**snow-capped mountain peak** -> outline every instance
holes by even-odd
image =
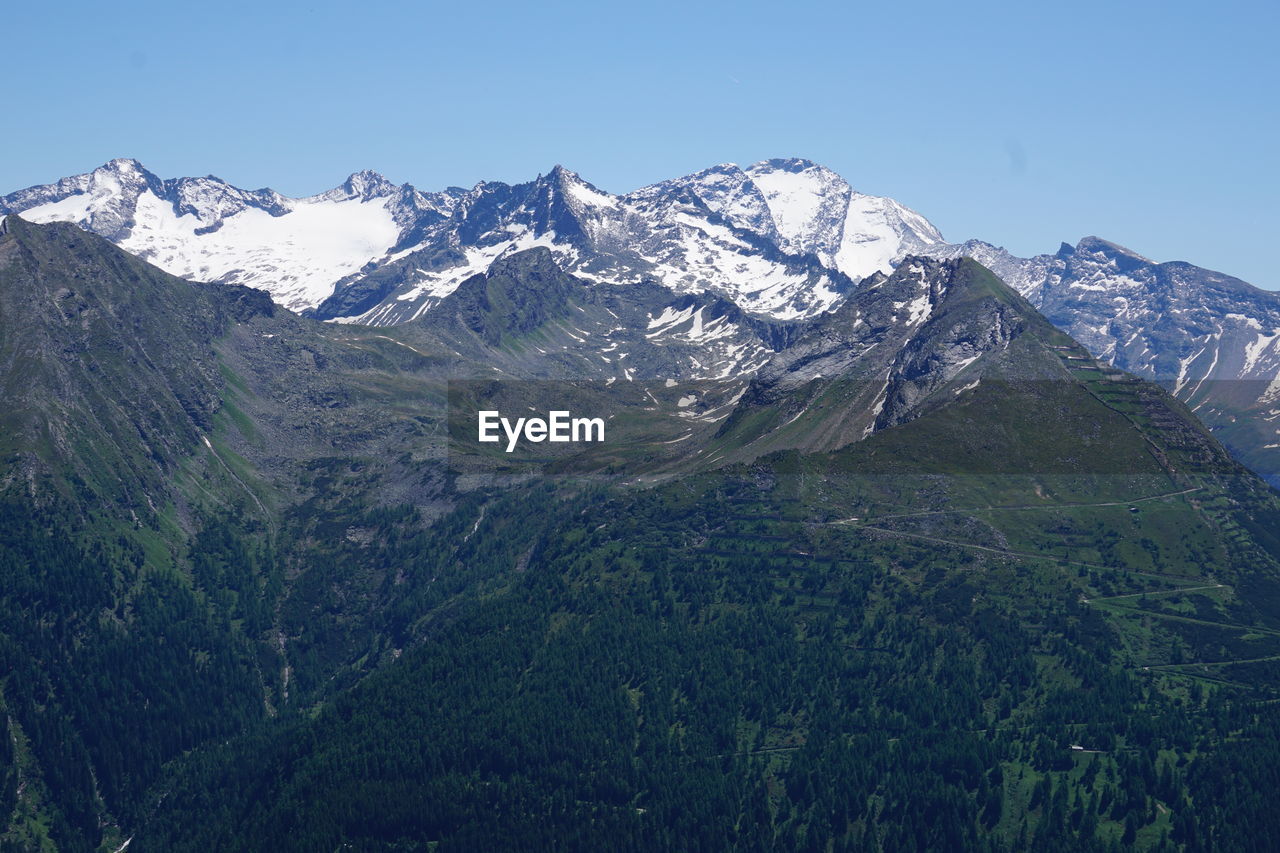
[[[600,190],[574,172],[560,165],[556,165],[548,177],[576,211],[581,212],[595,208],[613,209],[617,207],[618,203],[615,197]]]
[[[763,194],[784,247],[795,252],[813,252],[825,263],[857,280],[876,272],[889,272],[900,257],[943,242],[942,234],[922,216],[891,199],[858,193],[835,172],[805,159],[790,158],[760,161],[744,171]]]
[[[140,162],[133,158],[113,158],[94,172],[113,172],[117,174],[133,174],[140,175],[146,173],[146,170]]]
[[[88,173],[64,178],[53,184],[20,190],[0,200],[0,212],[27,213],[26,218],[37,221],[69,220],[117,242],[126,236],[131,223],[129,212],[142,192],[149,188],[154,190],[162,186],[160,179],[146,170],[138,161],[128,158],[116,158]]]
[[[746,311],[779,319],[806,317],[829,310],[856,281],[875,272],[890,272],[897,258],[942,239],[926,220],[892,201],[856,193],[834,172],[804,159],[766,160],[745,169],[728,163],[622,195],[607,193],[560,164],[528,184],[479,183],[472,189],[430,193],[394,183],[374,171],[359,171],[333,190],[302,198],[289,198],[269,189],[243,190],[214,177],[161,180],[134,160],[115,160],[90,173],[0,198],[0,213],[16,212],[36,221],[72,220],[184,278],[245,283],[269,290],[277,301],[293,310],[317,309],[322,317],[382,323],[401,322],[421,314],[460,283],[504,253],[545,245],[569,272],[607,285],[653,281],[677,293],[718,293]]]
[[[394,194],[399,188],[378,172],[370,170],[363,170],[351,174],[339,187],[321,195],[333,198],[358,199],[366,201],[376,198],[381,198]]]
[[[168,202],[178,217],[191,216],[198,220],[203,233],[209,233],[220,228],[226,219],[251,208],[263,210],[274,216],[284,215],[290,210],[290,200],[269,189],[247,191],[236,188],[213,175],[201,178],[183,178],[162,183],[160,187],[151,187],[151,194],[158,200]],[[148,206],[152,199],[135,200],[135,215],[143,204]]]
[[[737,164],[727,163],[711,167],[684,177],[647,187],[632,193],[629,197],[639,200],[667,196],[684,203],[701,204],[733,226],[755,234],[780,246],[778,233],[765,196]]]
[[[297,311],[307,308],[329,296],[337,280],[388,254],[411,219],[396,209],[394,187],[369,173],[358,173],[339,189],[308,198],[290,199],[268,189],[245,191],[212,176],[162,181],[135,160],[118,158],[88,173],[49,185],[30,188],[0,199],[0,211],[17,213],[34,222],[71,220],[172,273],[194,280],[216,280],[265,288],[280,303]],[[415,208],[411,187],[409,203],[398,207]]]

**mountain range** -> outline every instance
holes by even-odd
[[[1206,388],[1149,382],[1063,330],[1071,301],[1123,274],[1132,298],[1204,304],[1254,292],[1230,279],[1196,292],[1184,265],[1154,265],[1099,240],[1023,263],[977,244],[958,250],[903,207],[862,197],[805,161],[777,161],[618,197],[582,201],[590,187],[561,169],[528,185],[428,196],[363,175],[313,200],[235,191],[179,215],[173,199],[214,198],[213,182],[163,182],[119,161],[45,202],[88,217],[65,223],[33,203],[0,219],[0,843],[17,850],[614,849],[1245,850],[1280,831],[1267,790],[1280,750],[1280,499],[1204,426]],[[354,210],[392,224],[343,258],[345,284],[316,285],[303,314],[284,308],[267,271],[218,254],[219,274],[176,276],[134,253],[142,219],[115,201],[129,194],[212,230],[171,241],[172,257],[215,259],[202,238],[225,232],[229,254],[259,216],[292,234],[256,247],[278,265],[306,254],[313,284],[338,269],[300,247]],[[506,450],[476,441],[478,410],[537,414],[561,407],[604,420],[608,441]],[[402,323],[326,322],[343,293],[370,306],[420,300]],[[395,299],[419,268],[460,277],[432,294]],[[1017,278],[1022,263],[1068,280],[1036,290]],[[896,237],[854,239],[872,208]],[[724,258],[779,275],[759,291]],[[618,228],[646,239],[599,249]]]
[[[31,221],[74,221],[171,272],[188,278],[259,286],[292,311],[314,310],[319,317],[388,326],[423,314],[468,276],[485,270],[501,254],[545,244],[569,272],[619,285],[649,280],[680,293],[710,290],[731,298],[745,310],[779,319],[807,316],[828,309],[851,284],[912,250],[942,241],[934,227],[893,200],[857,194],[835,174],[803,161],[767,161],[743,170],[727,165],[617,197],[604,193],[561,166],[527,184],[480,183],[474,189],[423,193],[407,185],[397,187],[373,172],[354,173],[341,187],[309,198],[288,199],[270,190],[242,191],[212,177],[162,181],[133,160],[114,160],[90,173],[14,193],[0,200],[0,212],[25,213]]]
[[[688,352],[655,360],[673,379],[750,377],[801,323],[835,310],[872,276],[890,274],[905,256],[973,257],[993,270],[1098,359],[1163,384],[1192,407],[1239,459],[1280,485],[1280,296],[1228,276],[1181,262],[1157,263],[1093,236],[1052,254],[1021,259],[986,241],[950,243],[923,216],[888,198],[860,194],[833,172],[809,161],[778,158],[742,168],[729,163],[621,195],[605,193],[561,166],[525,185],[483,182],[473,188],[423,192],[364,171],[321,195],[292,200],[268,189],[243,191],[213,177],[161,180],[134,160],[113,160],[92,172],[0,197],[0,213],[19,213],[33,221],[72,221],[178,276],[264,288],[281,306],[335,322],[391,326],[429,317],[466,281],[512,253],[543,246],[562,271],[599,287],[602,301],[645,311],[646,337]],[[645,374],[640,356],[624,365],[622,343],[594,325],[560,347],[594,355],[599,364],[612,364],[618,378]],[[614,335],[639,327],[631,316]]]

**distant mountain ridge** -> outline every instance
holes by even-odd
[[[745,310],[779,319],[792,319],[828,311],[854,283],[876,271],[889,272],[895,260],[943,240],[927,220],[892,200],[857,193],[836,173],[805,160],[768,160],[743,169],[729,163],[619,196],[604,193],[562,166],[523,185],[483,182],[472,189],[427,193],[359,171],[333,191],[293,200],[271,190],[243,191],[213,177],[161,180],[135,161],[121,158],[89,173],[0,197],[0,213],[19,213],[32,222],[71,220],[172,273],[188,278],[259,286],[292,311],[316,309],[319,317],[385,325],[419,317],[470,275],[485,270],[500,254],[541,245],[551,248],[562,266],[578,275],[620,284],[651,279],[677,292],[713,291],[728,297]]]

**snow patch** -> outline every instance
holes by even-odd
[[[177,215],[171,205],[148,190],[138,196],[134,227],[120,246],[171,273],[189,279],[240,284],[267,289],[277,302],[294,311],[314,307],[332,294],[335,282],[385,254],[398,239],[400,230],[388,208],[389,199],[329,201],[325,200],[289,200],[290,210],[280,217],[251,206],[225,219],[220,227],[210,233],[195,233],[207,225],[192,214]],[[44,220],[79,217],[62,207],[68,200],[34,209],[30,212]]]

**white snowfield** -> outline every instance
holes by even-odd
[[[171,273],[192,280],[242,284],[267,289],[278,303],[294,311],[313,307],[332,294],[335,282],[385,255],[395,245],[401,230],[388,207],[389,198],[336,200],[322,196],[300,199],[279,198],[287,212],[278,216],[256,207],[244,207],[221,220],[221,226],[206,233],[197,233],[217,224],[218,218],[176,213],[172,204],[145,188],[134,200],[132,227],[118,245]],[[106,208],[118,202],[123,187],[109,176],[94,183],[90,191],[20,211],[20,216],[34,222],[69,221],[85,224]]]
[[[286,201],[289,212],[279,217],[251,207],[227,218],[221,228],[205,235],[194,232],[204,224],[194,216],[176,216],[172,206],[148,192],[139,197],[135,226],[121,247],[172,273],[186,278],[267,287],[275,300],[294,311],[316,306],[333,292],[335,282],[386,254],[395,244],[401,231],[387,208],[388,199],[335,201],[307,199]]]

